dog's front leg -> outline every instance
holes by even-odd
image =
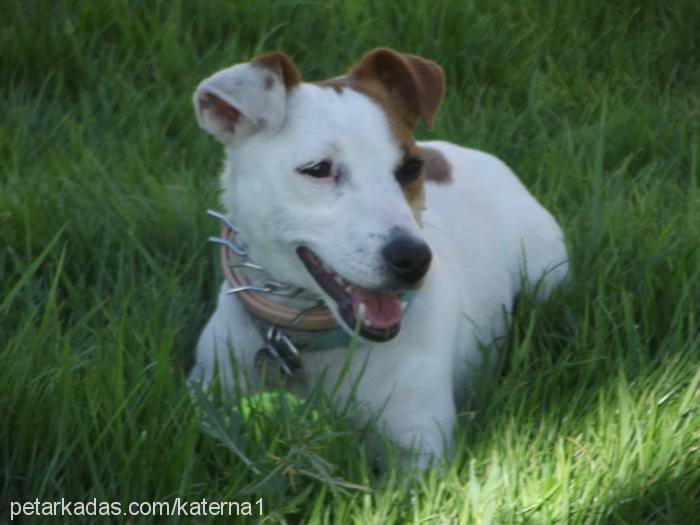
[[[396,380],[390,392],[384,386],[371,394],[373,404],[385,396],[386,400],[384,407],[377,407],[379,412],[377,428],[399,447],[399,459],[403,465],[423,469],[433,461],[442,459],[451,455],[456,412],[450,372],[431,369],[432,363],[404,363],[396,369],[394,376]]]
[[[334,396],[335,403],[342,410],[348,406],[360,429],[370,423],[368,444],[370,453],[382,456],[379,435],[398,447],[394,451],[404,466],[422,469],[429,465],[432,460],[438,460],[451,454],[453,429],[456,417],[451,371],[448,366],[451,360],[436,358],[435,353],[412,351],[400,343],[371,349],[358,348],[347,370],[343,351],[315,355],[305,361],[305,367],[311,378],[323,377],[324,389]]]
[[[263,345],[263,340],[244,307],[235,297],[225,294],[229,287],[224,283],[221,289],[216,309],[203,331],[197,344],[196,361],[189,377],[190,384],[206,387],[218,375],[223,390],[228,393],[237,392],[244,394],[258,389],[255,359],[256,353]]]

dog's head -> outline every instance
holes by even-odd
[[[198,124],[224,144],[228,159],[223,175],[224,205],[238,224],[253,259],[263,265],[275,278],[319,292],[338,320],[350,331],[361,321],[360,336],[375,341],[388,341],[398,333],[403,315],[400,293],[420,286],[429,269],[432,254],[421,233],[425,158],[411,135],[420,117],[431,127],[445,90],[442,68],[427,59],[379,48],[366,54],[345,76],[314,83],[303,83],[290,58],[280,53],[271,53],[220,71],[202,82],[193,95]]]

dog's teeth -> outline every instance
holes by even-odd
[[[350,295],[352,294],[352,289],[350,284],[346,285],[344,289],[347,294]]]
[[[334,281],[338,284],[342,286],[344,285],[343,279],[337,274],[334,277]]]
[[[360,303],[359,307],[358,308],[358,317],[360,321],[360,322],[364,322],[365,313],[366,311],[366,307],[364,303]]]
[[[399,304],[401,304],[402,311],[405,311],[407,307],[408,303],[407,301],[403,301]]]

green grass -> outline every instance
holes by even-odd
[[[700,89],[700,8],[694,1],[616,2],[335,1],[63,2],[25,0],[0,4],[0,459],[0,511],[7,517],[10,501],[71,501],[240,500],[264,498],[265,523],[626,523],[692,523],[700,513]],[[435,132],[418,135],[455,141],[495,153],[509,163],[533,192],[559,218],[568,238],[573,268],[572,285],[540,307],[524,302],[515,320],[500,377],[484,385],[459,419],[456,458],[444,472],[428,471],[411,494],[404,491],[400,472],[373,473],[352,428],[317,396],[302,401],[271,395],[234,407],[189,399],[184,384],[196,338],[213,307],[220,277],[215,250],[205,243],[216,227],[203,211],[216,205],[220,147],[197,129],[189,98],[197,82],[213,71],[267,50],[281,49],[293,56],[306,79],[338,75],[365,50],[381,45],[431,57],[446,67],[448,91]],[[76,518],[36,518],[35,523],[76,522]],[[118,523],[153,523],[153,519],[119,517]],[[220,522],[181,516],[179,523]]]

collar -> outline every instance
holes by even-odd
[[[222,268],[230,289],[225,293],[236,295],[249,312],[265,341],[267,353],[278,360],[285,373],[292,374],[291,369],[300,366],[299,351],[313,351],[328,350],[348,345],[357,337],[347,333],[337,322],[321,297],[297,286],[278,282],[270,278],[263,267],[250,260],[246,247],[239,238],[239,230],[227,216],[209,209],[207,214],[221,221],[221,237],[212,236],[207,240],[221,246],[220,253]],[[406,291],[402,296],[409,306],[414,293]],[[258,274],[263,278],[252,282],[249,274]]]
[[[220,258],[223,271],[230,289],[226,293],[236,295],[251,315],[266,342],[268,352],[275,354],[271,346],[277,347],[277,354],[282,350],[287,350],[294,356],[300,351],[326,350],[349,344],[353,338],[337,322],[321,297],[301,288],[269,279],[263,267],[251,261],[245,246],[238,238],[239,230],[224,214],[208,209],[207,214],[221,220],[221,237],[209,237],[209,241],[220,245]],[[255,283],[248,277],[252,273],[260,274],[264,280]]]

